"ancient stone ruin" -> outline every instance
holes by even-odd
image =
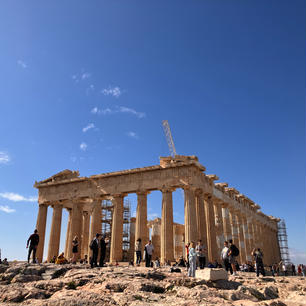
[[[112,213],[112,230],[110,248],[110,262],[122,261],[123,209],[123,203],[124,197],[131,193],[137,193],[137,207],[136,218],[131,218],[130,231],[130,254],[134,254],[134,245],[135,239],[141,238],[144,243],[149,239],[149,226],[152,230],[152,239],[155,246],[155,256],[160,257],[162,263],[173,260],[180,256],[184,255],[184,243],[200,239],[207,246],[209,262],[220,258],[220,253],[224,240],[232,239],[240,250],[239,260],[242,264],[250,259],[251,250],[255,247],[259,247],[264,251],[266,265],[281,261],[277,235],[277,225],[279,219],[266,215],[258,209],[261,207],[234,188],[230,188],[227,183],[215,183],[219,178],[215,175],[205,175],[205,167],[199,163],[197,156],[182,156],[178,155],[174,157],[160,157],[160,165],[95,175],[88,177],[79,177],[79,171],[65,170],[45,180],[35,183],[34,187],[38,188],[39,192],[38,202],[39,208],[36,227],[40,235],[40,241],[37,251],[38,261],[42,263],[44,246],[47,212],[48,206],[53,207],[53,212],[48,251],[47,261],[58,255],[59,251],[62,214],[63,207],[68,210],[69,216],[66,237],[65,253],[67,258],[71,258],[71,246],[74,235],[79,237],[79,259],[90,254],[89,242],[96,234],[101,232],[101,201],[105,199],[111,199],[113,204]],[[147,223],[147,194],[156,190],[162,191],[162,218]],[[181,187],[184,191],[184,225],[173,223],[173,213],[172,192]]]

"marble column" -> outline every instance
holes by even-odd
[[[101,200],[94,200],[91,207],[91,215],[90,226],[89,243],[94,239],[97,233],[101,234],[101,225],[102,215]],[[92,252],[89,247],[89,244],[88,246],[88,254],[90,258],[92,256]]]
[[[252,218],[248,217],[247,218],[247,227],[248,231],[249,241],[250,255],[253,250],[253,249],[255,246],[253,232],[253,223]]]
[[[239,254],[240,262],[241,264],[246,263],[246,254],[244,237],[243,228],[242,218],[240,212],[237,212],[236,216],[237,220],[237,226],[239,242],[238,247],[240,251]]]
[[[246,257],[246,261],[250,261],[252,260],[251,253],[250,237],[247,223],[247,219],[245,215],[243,215],[242,218],[242,223],[243,231],[245,246]]]
[[[72,209],[68,208],[67,207],[68,215],[68,220],[67,225],[66,238],[65,245],[64,256],[67,258],[68,251],[69,245],[68,246],[69,242],[69,237],[71,229],[71,215]]]
[[[149,233],[147,225],[147,196],[148,192],[144,191],[137,193],[137,209],[136,214],[135,235],[135,241],[141,237],[141,241],[143,248],[147,243],[149,239]]]
[[[151,240],[154,247],[154,257],[158,257],[160,260],[161,256],[161,220],[162,219],[158,218],[154,220],[153,220],[151,224]]]
[[[172,194],[172,190],[170,189],[163,189],[162,192],[162,207],[161,230],[161,262],[162,264],[167,262],[168,260],[172,261],[174,260],[173,237],[173,211]]]
[[[123,230],[123,200],[124,196],[122,195],[114,195],[112,201],[113,205],[112,226],[111,246],[110,247],[110,263],[114,263],[122,261],[122,252]]]
[[[223,226],[223,230],[225,238],[228,241],[233,238],[232,237],[231,226],[229,217],[228,204],[226,203],[222,203],[222,212]]]
[[[229,217],[231,226],[232,236],[233,243],[237,246],[239,245],[238,237],[237,220],[236,222],[235,210],[232,208],[230,208],[229,211]]]
[[[136,218],[134,217],[133,216],[130,220],[130,233],[129,254],[129,260],[133,260],[134,259],[135,245],[135,226]]]
[[[77,235],[79,244],[78,246],[78,250],[77,259],[81,258],[80,257],[81,243],[82,223],[82,209],[83,205],[81,203],[73,202],[72,205],[71,229],[69,237],[68,250],[68,259],[72,258],[72,242],[73,240]]]
[[[56,258],[59,254],[60,237],[61,231],[62,211],[62,205],[58,204],[55,204],[51,207],[53,207],[53,213],[51,226],[49,242],[48,251],[47,261],[49,262],[53,259],[54,255]]]
[[[195,204],[195,190],[189,187],[185,187],[187,188],[184,188],[184,196],[185,226],[185,244],[190,243],[188,242],[193,242],[196,244],[197,238],[198,240],[197,229],[196,207]]]
[[[216,236],[215,221],[213,204],[211,196],[206,194],[204,199],[205,207],[206,220],[207,230],[207,240],[208,260],[211,262],[213,262],[219,258],[220,256],[217,252]]]
[[[39,204],[39,207],[37,219],[36,228],[38,232],[39,236],[39,243],[37,248],[36,255],[38,261],[40,264],[43,260],[44,245],[45,237],[46,222],[47,216],[48,205],[43,204]]]
[[[88,259],[89,259],[88,253],[89,239],[89,224],[90,216],[88,211],[84,211],[83,214],[83,220],[82,225],[83,223],[82,230],[82,247],[81,258],[84,259],[86,254]]]
[[[223,228],[222,209],[222,207],[220,202],[216,200],[213,201],[214,207],[215,223],[216,233],[216,237],[218,252],[218,254],[221,254],[221,250],[223,249],[225,238],[224,240]]]
[[[207,247],[207,237],[206,232],[207,228],[206,223],[205,209],[204,198],[204,194],[202,190],[197,190],[196,193],[196,209],[197,227],[198,237],[202,242],[204,245],[206,249]]]

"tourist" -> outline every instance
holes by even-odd
[[[189,263],[188,276],[191,277],[195,277],[196,263],[196,259],[197,255],[195,250],[194,247],[194,242],[191,242],[190,245],[188,255],[189,253]]]
[[[302,272],[304,278],[306,275],[306,265],[302,265]]]
[[[57,258],[55,254],[52,259],[51,258],[50,263],[55,263]]]
[[[188,270],[189,267],[189,253],[190,243],[189,242],[185,245],[186,255],[186,266]]]
[[[301,276],[302,272],[302,266],[303,265],[299,264],[297,270],[298,276]]]
[[[105,240],[103,234],[100,240],[100,255],[99,266],[102,267],[104,266],[104,262],[106,254],[106,246],[108,242],[108,241]]]
[[[201,268],[199,269],[204,269],[206,262],[205,252],[205,248],[201,241],[202,240],[198,240],[198,241],[197,245],[195,249],[197,256],[198,266]]]
[[[264,276],[265,276],[265,273],[263,261],[263,254],[259,247],[257,250],[254,248],[251,254],[253,256],[256,263],[256,274],[258,278],[260,273]]]
[[[9,265],[7,258],[4,258],[2,262],[3,265]]]
[[[26,248],[28,248],[29,246],[28,255],[28,263],[29,263],[32,251],[33,253],[33,263],[36,263],[36,253],[37,247],[39,243],[39,237],[37,229],[35,229],[33,235],[32,233],[27,241],[27,244]],[[29,245],[30,242],[30,246]]]
[[[224,244],[224,246],[221,252],[221,259],[223,262],[224,267],[227,272],[230,271],[230,274],[234,274],[233,273],[232,267],[229,261],[229,257],[228,252],[229,252],[228,241],[225,241]]]
[[[75,236],[72,241],[72,252],[73,256],[71,260],[72,263],[75,264],[76,264],[78,252],[78,245],[79,245],[78,241],[78,237],[76,236]]]
[[[277,272],[277,264],[274,263],[271,268],[272,275],[274,278]]]
[[[285,277],[286,275],[287,277],[287,267],[285,263],[282,264],[282,269]]]
[[[233,243],[232,239],[230,239],[229,242],[229,249],[228,253],[229,257],[229,262],[231,265],[233,271],[232,275],[236,276],[237,274],[236,262],[236,258],[239,254],[239,250]]]
[[[142,247],[141,238],[138,238],[135,243],[136,260],[136,265],[139,266],[141,262],[141,257]]]
[[[92,251],[92,256],[90,261],[91,267],[92,268],[97,266],[97,262],[99,247],[99,235],[97,232],[96,236],[91,242],[89,246]]]
[[[292,276],[296,276],[296,268],[294,264],[292,262],[291,268]]]
[[[157,268],[161,267],[160,266],[160,262],[158,257],[157,256],[154,263],[154,267]]]
[[[144,253],[146,254],[144,254],[146,265],[146,267],[151,267],[151,265],[152,255],[154,251],[154,247],[150,239],[147,244],[145,246]]]
[[[186,264],[183,257],[181,256],[178,260],[177,266],[184,267],[186,267]]]
[[[62,252],[57,258],[55,261],[55,264],[67,264],[68,262],[66,258],[64,257],[64,253]]]

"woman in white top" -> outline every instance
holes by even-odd
[[[196,263],[196,254],[194,246],[194,242],[192,242],[190,243],[189,252],[189,263],[188,276],[193,277],[195,277]]]

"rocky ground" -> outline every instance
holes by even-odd
[[[8,267],[0,265],[0,305],[6,306],[21,305],[46,306],[72,306],[76,305],[85,306],[116,305],[222,305],[226,306],[233,305],[245,305],[249,306],[258,305],[281,306],[285,305],[290,306],[306,305],[306,279],[301,277],[266,277],[258,278],[252,273],[243,273],[235,277],[230,277],[228,281],[222,280],[213,282],[187,278],[185,269],[180,273],[170,273],[169,268],[151,269],[140,267],[129,267],[125,266],[98,268],[91,269],[87,266],[81,265],[68,265],[60,266],[52,264],[33,265],[29,264],[15,264]]]

